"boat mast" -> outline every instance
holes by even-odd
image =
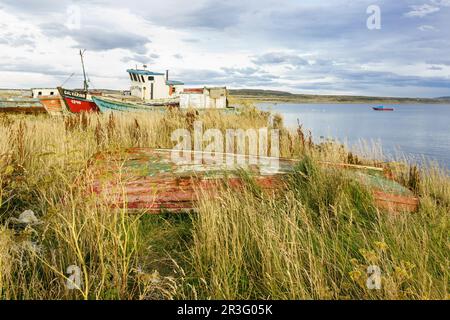
[[[84,61],[83,57],[84,53],[87,50],[80,50],[80,54],[82,65],[84,81],[84,90],[87,94],[88,90],[88,82],[86,76]]]

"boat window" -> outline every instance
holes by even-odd
[[[131,81],[133,81],[133,78],[131,73],[129,74]]]
[[[143,75],[141,75],[142,82],[145,83],[145,80]]]
[[[38,91],[38,95],[41,96],[42,94],[41,90],[39,93]]]
[[[149,81],[153,81],[154,80],[154,76],[149,76],[148,79]]]
[[[53,96],[54,94],[54,92],[50,92],[50,95]]]

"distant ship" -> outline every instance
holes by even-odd
[[[378,111],[394,111],[394,108],[388,108],[383,106],[379,106],[377,107],[373,107],[373,110]]]

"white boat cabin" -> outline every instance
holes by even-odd
[[[184,83],[180,81],[169,80],[167,70],[166,73],[158,73],[146,70],[130,69],[128,71],[131,81],[131,95],[139,98],[145,101],[149,101],[157,99],[166,99],[179,97],[180,93],[184,91]]]

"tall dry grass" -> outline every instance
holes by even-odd
[[[392,174],[401,182],[412,187],[421,198],[421,207],[418,213],[393,216],[377,211],[369,192],[341,171],[321,169],[317,161],[329,161],[372,164],[377,163],[349,153],[343,147],[329,142],[314,146],[308,132],[286,130],[280,117],[273,117],[249,107],[240,114],[225,115],[213,111],[201,114],[172,111],[165,114],[137,115],[79,115],[57,118],[42,116],[1,116],[0,124],[0,297],[4,299],[123,299],[234,298],[313,299],[448,298],[450,180],[447,173],[433,166],[415,171],[405,164],[392,165]],[[305,159],[294,174],[287,180],[287,193],[268,196],[251,183],[240,193],[224,189],[219,199],[202,201],[198,214],[154,217],[126,210],[111,210],[103,200],[92,196],[86,191],[92,179],[88,169],[90,160],[96,153],[134,147],[171,148],[171,133],[180,127],[192,130],[194,121],[203,121],[205,128],[227,129],[271,127],[281,130],[281,156]],[[365,286],[366,267],[373,264],[379,265],[383,273],[383,290],[369,291]],[[67,290],[67,269],[70,265],[80,267],[83,285],[77,290]],[[42,222],[34,225],[19,224],[16,220],[24,210],[33,210]]]
[[[194,221],[193,242],[190,253],[191,271],[190,288],[182,294],[191,298],[201,297],[215,299],[449,299],[449,199],[450,184],[448,177],[428,175],[422,183],[422,204],[419,212],[395,215],[386,214],[374,207],[371,193],[340,171],[321,168],[315,159],[307,158],[299,166],[298,171],[287,180],[288,192],[270,197],[265,196],[250,186],[238,194],[232,190],[223,190],[222,195],[218,201],[202,201],[199,214]],[[382,290],[372,290],[367,287],[368,266],[378,266],[382,273]],[[439,191],[429,185],[439,182]]]
[[[240,116],[232,114],[225,116],[213,111],[201,114],[193,112],[184,113],[173,111],[166,114],[155,113],[150,116],[134,115],[75,115],[61,118],[16,116],[3,115],[0,119],[0,246],[0,297],[7,299],[121,299],[170,298],[174,296],[176,285],[171,277],[162,277],[154,270],[145,270],[146,256],[154,254],[143,242],[155,240],[147,238],[146,233],[152,233],[141,214],[125,210],[113,211],[99,198],[91,197],[87,192],[91,177],[88,170],[89,162],[96,153],[134,147],[172,148],[171,133],[178,128],[192,129],[194,121],[201,121],[208,127],[224,129],[239,126],[239,120],[243,120],[240,127],[248,128],[255,124],[262,127],[267,121],[267,115],[251,110]],[[68,269],[71,265],[81,268],[83,286],[78,290],[67,291]],[[43,223],[35,225],[18,224],[17,219],[24,210],[33,210]],[[153,229],[163,229],[167,226],[150,223]]]

